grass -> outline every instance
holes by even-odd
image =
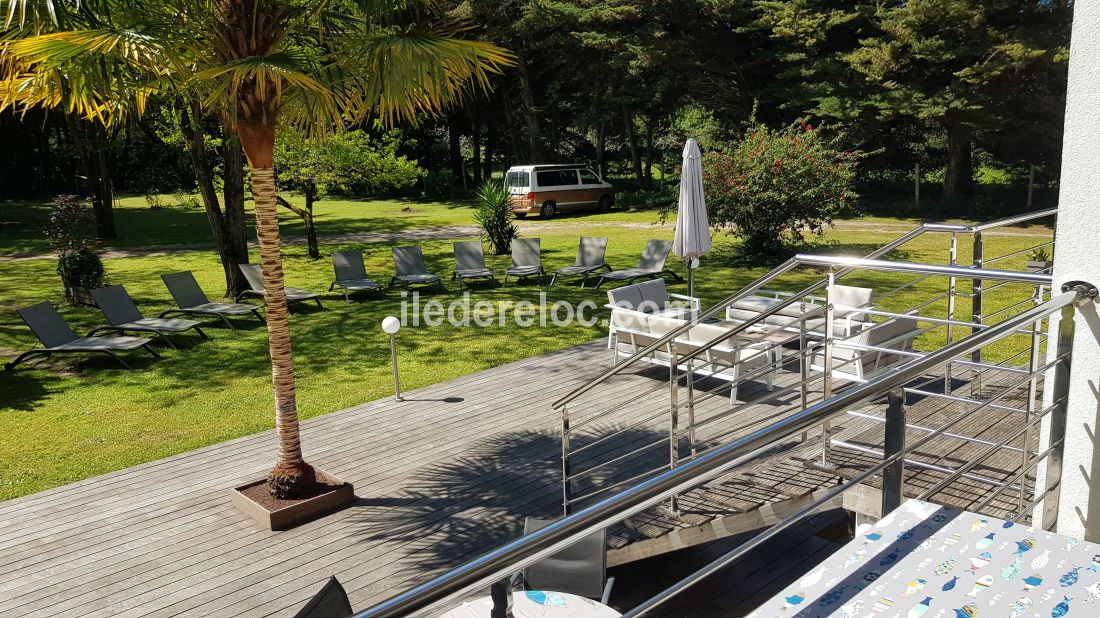
[[[239,333],[211,326],[212,342],[187,341],[185,349],[166,352],[162,361],[131,354],[136,371],[116,370],[108,359],[69,357],[0,374],[0,499],[8,499],[270,428],[274,419],[264,328],[242,321]],[[337,292],[325,296],[325,310],[296,308],[291,320],[301,417],[309,418],[389,395],[392,387],[387,342],[379,327],[382,317],[400,314],[401,296],[393,291],[383,296],[364,295],[348,306]],[[403,389],[411,389],[602,337],[607,327],[523,328],[512,324],[484,327],[404,328],[398,338]],[[524,235],[541,237],[545,264],[551,267],[572,263],[579,234],[609,236],[608,261],[617,266],[633,265],[648,237],[672,238],[670,227],[653,228],[654,212],[616,212],[562,218],[552,222],[524,221]],[[0,356],[8,358],[36,343],[13,309],[42,300],[52,300],[78,332],[103,323],[99,311],[61,306],[61,289],[51,259],[0,261]],[[189,269],[212,297],[224,287],[219,261],[211,250],[196,251],[105,260],[110,282],[123,284],[148,316],[172,305],[158,274]],[[321,203],[320,233],[411,229],[428,225],[472,225],[468,205],[421,202],[334,202]],[[203,243],[208,233],[202,211],[149,211],[142,200],[126,201],[117,214],[122,237],[114,246]],[[741,266],[736,258],[737,243],[723,234],[697,274],[697,292],[707,304],[718,300],[769,270],[765,266]],[[530,285],[475,289],[471,296],[500,306],[525,300],[538,303],[544,290],[549,304],[558,300],[606,302],[605,293],[564,284],[547,289]],[[817,250],[862,255],[901,234],[890,222],[907,227],[913,222],[881,219],[861,221],[856,231],[832,231]],[[303,246],[287,246],[285,256],[288,285],[321,291],[328,289],[332,269],[328,260],[310,261]],[[30,214],[6,204],[0,251],[12,252],[37,247],[39,204],[26,207]],[[364,249],[368,271],[383,281],[393,272],[387,244],[355,245],[323,242],[323,253],[346,248]],[[944,236],[926,235],[891,257],[920,262],[945,262],[947,242]],[[945,289],[944,280],[931,280],[895,297],[885,306],[901,310]],[[423,243],[428,268],[443,275],[452,269],[450,240]],[[1002,254],[1036,244],[1032,237],[992,236],[987,239],[988,255]],[[886,290],[908,277],[889,273],[862,274],[845,281]],[[793,290],[820,278],[820,272],[801,271],[784,278],[776,287]],[[461,286],[449,282],[447,292],[423,295],[447,302],[461,296]],[[944,341],[942,331],[923,336],[920,347],[928,350]],[[1026,288],[1006,295],[990,301],[995,308],[1028,293]],[[508,256],[486,256],[498,274],[508,265]],[[284,234],[300,233],[296,220],[285,219]],[[998,266],[1022,270],[1025,256]],[[961,242],[960,263],[969,262],[968,247]],[[929,309],[943,314],[944,301]],[[678,259],[668,262],[682,273]]]

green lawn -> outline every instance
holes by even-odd
[[[166,352],[163,361],[132,354],[136,371],[116,370],[107,359],[65,358],[0,374],[0,500],[10,498],[270,428],[274,420],[264,328],[243,321],[240,332],[210,327],[214,340]],[[401,296],[393,291],[382,297],[363,296],[348,306],[336,292],[325,296],[325,310],[301,308],[292,317],[300,412],[305,419],[391,394],[387,341],[378,328],[383,316],[400,313]],[[522,328],[512,325],[481,328],[405,328],[398,337],[403,388],[412,389],[603,336],[606,327]],[[525,234],[541,236],[545,263],[551,267],[571,263],[580,234],[609,236],[608,261],[618,267],[633,265],[648,237],[672,238],[670,227],[653,228],[654,212],[617,212],[561,218],[552,222],[524,221]],[[318,205],[320,233],[411,229],[427,225],[470,225],[472,212],[467,205],[420,202],[333,202]],[[110,282],[123,284],[149,316],[172,304],[158,274],[189,269],[213,296],[224,286],[219,263],[213,251],[201,250],[160,257],[132,257],[106,260]],[[13,309],[45,299],[60,304],[61,290],[51,260],[0,261],[0,355],[8,359],[35,342]],[[139,200],[126,200],[117,217],[122,236],[114,246],[203,243],[208,236],[202,211],[150,210]],[[707,301],[717,301],[768,270],[738,265],[733,257],[735,242],[722,235],[697,276],[697,293]],[[891,223],[911,226],[911,221],[876,219],[854,231],[833,231],[818,250],[861,255],[901,234]],[[37,248],[41,213],[6,204],[0,252]],[[285,248],[288,285],[324,291],[332,278],[329,260],[310,261],[300,245]],[[393,273],[388,244],[346,245],[323,243],[323,253],[351,247],[365,250],[368,271],[383,282]],[[891,257],[921,262],[945,262],[947,238],[928,235]],[[524,300],[539,302],[540,287],[524,286],[475,290],[473,297],[499,305]],[[885,306],[901,309],[946,289],[944,280],[931,280],[890,300]],[[452,266],[450,241],[423,243],[429,269],[448,275]],[[546,290],[549,300],[606,302],[604,292],[562,285]],[[62,306],[63,314],[79,332],[102,323],[97,311]],[[990,237],[989,256],[1035,245],[1035,237]],[[864,274],[850,280],[884,290],[907,277],[890,274]],[[779,287],[794,289],[821,276],[807,270],[785,278]],[[461,287],[448,283],[448,291],[424,296],[445,301],[461,297]],[[943,341],[943,332],[926,335],[920,345],[928,349]],[[490,266],[502,273],[509,258],[489,256]],[[283,234],[301,233],[297,223],[288,217]],[[1000,266],[1021,269],[1025,258],[1021,256]],[[963,242],[959,260],[970,260]],[[945,302],[930,309],[942,313]],[[683,272],[675,257],[669,262]]]

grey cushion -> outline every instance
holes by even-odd
[[[132,350],[148,344],[150,340],[146,338],[123,336],[107,336],[103,337],[80,337],[73,341],[48,348],[54,350],[72,351],[99,350]]]
[[[141,319],[121,324],[115,324],[112,326],[117,326],[125,330],[147,330],[151,329],[175,332],[182,332],[190,329],[200,324],[198,321],[183,319],[169,318],[141,318]]]
[[[335,282],[337,286],[350,290],[363,290],[376,289],[382,287],[378,283],[368,278],[363,279],[356,279],[338,280]]]
[[[637,284],[639,290],[642,298],[643,310],[648,311],[661,311],[667,308],[669,298],[664,279],[660,278]]]
[[[420,274],[398,274],[397,278],[408,283],[428,283],[440,280],[439,276],[432,274],[422,273]]]
[[[631,285],[609,290],[607,292],[608,300],[611,305],[628,309],[636,309],[641,305],[642,301],[641,291],[637,286]]]
[[[201,313],[210,313],[220,315],[239,315],[251,313],[257,309],[256,306],[242,303],[205,303],[185,308],[187,311]]]

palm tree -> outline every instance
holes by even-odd
[[[240,138],[250,166],[267,315],[278,444],[278,458],[267,479],[273,495],[280,498],[300,497],[313,487],[314,470],[305,462],[300,444],[291,343],[281,259],[273,154],[279,127],[289,125],[312,136],[340,130],[347,122],[375,118],[390,126],[442,111],[472,89],[489,89],[489,77],[513,61],[510,53],[491,44],[463,38],[467,28],[436,14],[434,0],[75,0],[6,0],[7,32],[0,40],[0,111],[38,106],[60,108],[110,126],[142,113],[149,96],[197,96],[204,108],[221,113]]]

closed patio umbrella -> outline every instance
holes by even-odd
[[[687,262],[688,272],[688,294],[694,296],[693,271],[699,257],[708,251],[712,245],[703,190],[703,184],[701,164],[701,154],[698,144],[694,138],[688,138],[683,153],[683,161],[678,206],[678,212],[672,251]]]

